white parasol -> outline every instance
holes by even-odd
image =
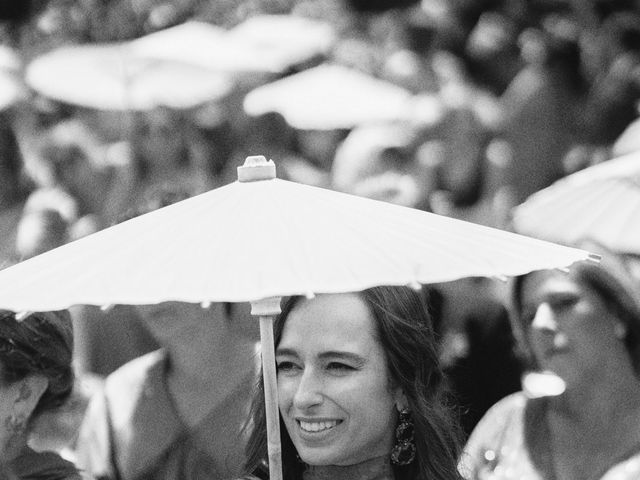
[[[636,152],[598,164],[568,176],[531,196],[513,211],[513,223],[516,231],[548,240],[570,245],[587,238],[597,241],[613,251],[640,254],[640,152]]]
[[[22,64],[18,54],[14,49],[4,45],[0,45],[0,111],[7,109],[19,101],[27,98],[27,94],[25,86],[20,75],[20,69]]]
[[[283,72],[292,67],[303,64],[311,60],[315,57],[323,57],[329,54],[337,39],[336,33],[330,24],[320,20],[287,14],[285,15],[257,15],[249,18],[228,31],[229,42],[235,43],[253,48],[258,57],[265,57],[271,60],[271,71]]]
[[[130,43],[95,44],[60,47],[33,60],[26,68],[25,78],[28,85],[44,96],[67,103],[101,110],[124,111],[130,110],[144,111],[159,107],[186,109],[223,98],[232,90],[233,83],[226,75],[187,62],[154,58],[138,54],[130,48]]]
[[[239,181],[135,218],[83,238],[0,271],[0,307],[19,311],[54,310],[77,304],[148,304],[171,300],[191,302],[252,301],[254,315],[260,316],[267,415],[270,479],[281,480],[279,430],[272,322],[272,317],[279,312],[280,296],[299,294],[310,296],[320,293],[357,291],[377,285],[414,285],[452,280],[469,276],[491,276],[520,275],[536,269],[562,268],[591,257],[587,252],[404,207],[277,179],[274,164],[261,157],[251,157],[238,169]]]
[[[230,30],[225,30],[205,22],[191,21],[146,35],[131,42],[131,50],[139,55],[166,60],[179,60],[221,72],[255,74],[280,74],[295,66],[328,53],[335,40],[333,29],[327,24],[320,21],[287,15],[259,15],[249,19]]]
[[[412,96],[409,91],[386,81],[376,78],[353,69],[336,65],[324,64],[259,87],[246,94],[244,108],[249,115],[257,116],[269,112],[277,112],[283,115],[289,125],[295,128],[315,130],[350,129],[359,124],[401,120],[405,120],[411,108]]]

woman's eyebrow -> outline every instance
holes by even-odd
[[[329,359],[339,359],[348,360],[360,364],[365,363],[365,358],[357,354],[351,352],[341,351],[326,351],[319,354],[319,358],[324,360]]]
[[[357,354],[351,352],[341,351],[324,351],[317,356],[322,360],[333,359],[339,359],[351,361],[356,363],[361,364],[365,363],[365,358]],[[276,356],[283,356],[298,357],[298,354],[296,350],[292,348],[278,348],[276,351]]]
[[[296,350],[295,350],[291,348],[277,348],[275,353],[276,355],[289,356],[298,356]]]

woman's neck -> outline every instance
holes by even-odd
[[[559,397],[549,400],[546,418],[549,435],[545,441],[551,450],[554,468],[558,478],[569,479],[586,478],[596,473],[602,473],[616,462],[640,448],[640,430],[636,427],[640,421],[640,383],[635,376],[632,380],[623,381],[616,384],[608,380],[599,381],[596,387],[592,386],[589,393],[569,391]]]
[[[303,480],[393,480],[394,478],[389,456],[380,456],[354,465],[344,466],[329,465],[327,466],[307,466],[303,476]]]
[[[550,412],[559,418],[581,422],[586,419],[591,423],[597,419],[602,422],[606,428],[610,428],[611,422],[620,419],[623,412],[640,412],[640,381],[629,364],[629,368],[618,366],[617,370],[606,374],[602,372],[591,384],[572,387],[560,396],[549,400]]]

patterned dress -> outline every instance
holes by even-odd
[[[467,443],[459,468],[465,479],[470,480],[562,480],[555,475],[549,440],[544,438],[544,429],[539,427],[544,424],[545,404],[544,399],[528,400],[521,391],[503,399],[490,409],[474,430]],[[636,445],[633,449],[593,472],[587,480],[640,480],[640,445]]]

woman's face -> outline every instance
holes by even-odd
[[[616,320],[601,297],[591,288],[575,279],[572,275],[556,271],[546,271],[530,274],[525,278],[522,289],[522,317],[527,327],[527,337],[534,354],[542,369],[552,371],[565,380],[568,388],[586,382],[591,382],[598,370],[620,357],[614,357],[614,353],[619,354],[624,347],[621,341],[615,337],[614,328]]]
[[[301,459],[309,465],[351,465],[391,452],[397,418],[396,405],[401,398],[400,388],[392,388],[383,348],[376,338],[374,319],[366,303],[356,294],[332,294],[301,301],[288,316],[276,354],[278,370],[278,390],[280,411],[289,434]]]

